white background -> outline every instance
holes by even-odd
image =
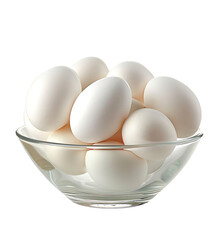
[[[167,239],[171,240],[194,239],[220,239],[219,223],[220,219],[220,176],[219,132],[220,74],[220,9],[218,0],[199,1],[193,0],[178,1],[174,0],[130,1],[115,0],[41,1],[24,1],[0,0],[0,98],[1,124],[0,139],[1,143],[0,200],[0,239],[107,239]],[[23,124],[23,114],[26,93],[30,84],[37,75],[49,68],[58,65],[71,66],[77,59],[92,55],[102,58],[110,68],[121,61],[130,60],[141,62],[156,76],[165,75],[178,79],[188,85],[197,95],[201,103],[203,114],[201,129],[205,134],[194,154],[182,172],[156,197],[149,203],[135,208],[115,210],[94,209],[78,206],[67,199],[51,185],[35,167],[25,152],[14,133],[15,129]]]

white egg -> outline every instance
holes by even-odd
[[[40,140],[47,140],[48,136],[52,133],[51,132],[47,132],[39,130],[33,126],[28,117],[25,111],[24,116],[24,124],[26,128],[27,134],[29,137]]]
[[[85,158],[87,170],[90,176],[100,188],[107,190],[114,191],[130,191],[138,189],[145,180],[146,180],[148,172],[148,168],[146,160],[140,158],[131,152],[124,150],[97,150],[88,151]],[[116,145],[121,144],[116,142],[105,142],[107,143],[102,143],[103,145],[112,144]]]
[[[72,68],[77,74],[80,80],[82,85],[82,89],[84,89],[92,83],[99,79],[105,78],[108,72],[108,69],[105,63],[100,59],[96,57],[86,57],[88,58],[84,58],[75,63]]]
[[[73,175],[77,175],[82,174],[86,172],[85,163],[85,158],[86,150],[82,148],[83,149],[80,149],[72,147],[66,147],[60,146],[48,145],[45,149],[46,158],[50,163],[61,171],[67,174]],[[71,144],[81,145],[85,144],[76,139],[72,133],[70,129],[69,125],[68,125],[54,132],[48,137],[47,141],[52,142]]]
[[[123,126],[122,130],[122,134],[123,140],[126,145],[147,144],[155,143],[160,142],[169,142],[176,141],[177,138],[175,129],[173,125],[169,119],[162,113],[156,110],[146,108],[140,109],[136,111],[128,117]],[[142,158],[147,159],[150,164],[153,161],[157,161],[156,165],[160,165],[163,160],[169,155],[170,155],[176,145],[167,144],[169,145],[160,145],[148,147],[139,147],[131,149],[134,153]]]
[[[145,108],[144,104],[141,102],[133,98],[132,101],[131,108],[128,116],[129,116],[135,111],[142,108]],[[123,143],[122,134],[122,125],[121,127],[112,137],[111,136],[109,140],[117,141]]]
[[[180,82],[172,78],[166,77],[156,77],[149,82],[146,87],[144,95],[144,101],[146,106],[154,109],[158,110],[166,115],[171,121],[176,128],[177,136],[180,138],[188,137],[194,134],[198,130],[201,120],[201,108],[199,102],[197,98],[194,94],[187,86]]]
[[[109,71],[108,75],[106,76],[116,76],[121,78],[125,80],[129,85],[132,91],[132,97],[142,102],[143,102],[144,96],[144,90],[147,84],[153,77],[153,75],[149,72],[147,68],[140,64],[136,62],[122,62]]]
[[[45,131],[54,131],[62,127],[69,122],[70,111],[75,100],[81,91],[81,84],[79,79],[76,73],[72,69],[62,66],[58,66],[60,67],[55,67],[43,73],[34,81],[29,90],[26,100],[26,112],[31,123],[34,127],[40,130]]]
[[[130,88],[127,83],[123,80],[117,77],[107,77],[109,78],[104,78],[95,82],[89,86],[79,95],[74,104],[72,109],[70,121],[72,131],[75,137],[84,142],[90,143],[94,143],[106,140],[115,134],[120,128],[123,122],[128,115],[131,107],[131,92]]]

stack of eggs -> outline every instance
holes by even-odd
[[[201,119],[201,110],[199,102],[193,92],[181,82],[169,77],[155,77],[141,64],[134,62],[122,62],[109,71],[106,65],[100,58],[89,57],[80,60],[70,68],[62,66],[52,68],[42,74],[34,81],[29,90],[26,101],[25,124],[31,137],[52,142],[81,145],[135,145],[160,142],[172,142],[192,135],[198,130]],[[111,150],[106,149],[78,150],[70,148],[51,146],[45,147],[45,156],[56,168],[67,174],[74,175],[79,175],[87,172],[91,178],[97,185],[106,189],[121,190],[135,190],[146,180],[148,174],[155,172],[174,149],[175,145],[162,145],[157,147],[152,147]]]

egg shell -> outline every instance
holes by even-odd
[[[34,127],[30,121],[28,117],[26,111],[24,114],[24,124],[26,128],[27,132],[27,135],[32,138],[45,141],[51,133],[52,132],[48,132],[42,131]]]
[[[50,163],[61,171],[67,174],[74,175],[78,175],[82,174],[86,172],[85,163],[85,158],[86,150],[82,148],[78,149],[73,147],[55,146],[48,145],[45,149],[46,158]],[[72,133],[70,128],[68,124],[62,128],[54,132],[48,137],[47,141],[51,142],[62,143],[70,144],[83,145],[85,144],[76,139]]]
[[[75,72],[71,69],[67,67],[62,66],[58,66],[51,69],[43,73],[34,81],[29,90],[27,95],[26,102],[26,112],[31,123],[34,127],[42,131],[54,131],[62,127],[68,123],[71,109],[74,102],[77,97],[81,91],[81,84],[79,79]]]
[[[74,104],[72,109],[70,121],[72,131],[75,137],[84,142],[90,143],[94,143],[103,141],[109,138],[115,134],[120,128],[123,122],[128,115],[131,107],[131,92],[130,88],[127,83],[123,80],[117,77],[107,77],[109,78],[104,78],[95,82],[89,86],[79,95]]]
[[[174,127],[170,120],[162,113],[156,110],[146,108],[140,109],[134,112],[128,117],[123,126],[122,130],[122,134],[123,140],[126,145],[147,144],[161,142],[171,142],[177,140],[176,132]],[[168,156],[169,156],[175,147],[175,145],[172,144],[168,145],[160,145],[148,147],[143,147],[132,149],[133,152],[140,157],[148,160],[149,162],[154,161],[160,161],[164,160]]]
[[[156,77],[150,81],[147,85],[145,89],[144,98],[145,106],[158,110],[166,115],[171,121],[176,128],[177,136],[180,138],[188,137],[194,134],[198,130],[201,120],[201,108],[198,100],[194,93],[184,84],[172,78],[168,77]]]
[[[95,82],[95,81],[103,78],[106,77],[106,76],[108,72],[108,68],[104,62],[100,59],[96,57],[87,57],[78,61],[73,65],[73,69],[77,74],[81,82],[82,88],[83,89],[84,89],[92,83]]]
[[[129,85],[132,91],[132,97],[142,102],[144,101],[144,90],[147,84],[153,77],[153,76],[148,70],[146,67],[139,63],[135,62],[127,61],[129,62],[123,62],[119,64],[109,71],[108,75],[106,76],[116,76],[121,78],[125,80]]]
[[[144,104],[141,102],[133,98],[132,101],[131,108],[128,116],[129,116],[135,111],[142,108],[145,108]],[[123,143],[122,134],[122,125],[121,127],[109,140],[117,141]]]
[[[132,191],[138,189],[141,185],[147,178],[148,170],[147,162],[129,151],[123,150],[91,150],[87,152],[85,160],[87,170],[90,176],[95,182],[99,187],[107,191],[115,191],[113,192],[122,191]],[[112,144],[112,142],[107,142],[102,145]],[[113,142],[115,146],[116,145],[121,143]]]

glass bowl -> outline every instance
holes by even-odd
[[[174,142],[165,142],[136,145],[77,145],[43,141],[29,137],[27,127],[22,127],[15,131],[25,149],[36,166],[47,179],[68,198],[75,203],[86,206],[104,208],[113,208],[137,206],[146,203],[158,194],[181,170],[190,158],[203,134],[199,132],[188,138],[180,139]],[[103,157],[102,163],[111,156],[119,155],[125,151],[135,153],[139,151],[146,154],[147,162],[149,152],[157,152],[165,148],[172,148],[171,153],[165,158],[149,169],[147,174],[143,177],[142,170],[135,173],[131,167],[129,174],[125,173],[126,166],[123,165],[126,160],[124,162],[118,159],[120,168],[106,167],[102,168],[102,173],[101,177],[112,178],[113,185],[107,182],[103,185],[94,181],[87,172],[76,175],[70,174],[69,171],[63,171],[50,157],[48,160],[48,151],[56,153],[60,150],[65,153],[71,153],[73,157],[71,161],[78,161],[77,157],[81,154],[86,154],[90,151],[94,151]],[[138,183],[132,188],[127,188],[132,177]],[[127,183],[126,188],[120,185],[120,178]],[[60,160],[65,162],[65,159]]]

